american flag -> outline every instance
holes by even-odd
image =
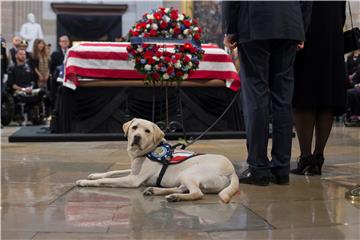
[[[138,73],[134,68],[134,63],[129,61],[126,47],[131,43],[88,42],[84,42],[72,47],[68,51],[64,62],[65,66],[65,72],[64,85],[75,90],[81,81],[91,81],[99,79],[112,79],[121,81],[121,79],[144,79],[144,76]],[[188,79],[195,81],[198,79],[220,79],[225,81],[227,87],[235,91],[239,90],[240,84],[240,79],[230,56],[224,50],[213,44],[201,44],[205,53],[202,60],[200,61],[199,68],[190,75]],[[170,44],[165,44],[166,49],[171,52],[174,46]]]

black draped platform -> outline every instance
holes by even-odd
[[[53,133],[120,133],[122,130],[122,124],[134,117],[147,119],[156,122],[162,121],[170,123],[176,121],[183,124],[184,129],[179,128],[174,132],[185,132],[190,134],[194,132],[201,132],[208,128],[223,112],[233,98],[236,93],[226,88],[203,87],[191,88],[168,88],[168,101],[166,101],[165,94],[165,88],[153,87],[78,87],[75,91],[64,87],[60,87],[56,110],[50,128]],[[239,133],[244,131],[244,126],[240,104],[240,100],[238,98],[228,112],[210,132],[218,135],[224,132],[234,132]],[[166,106],[168,110],[168,122],[166,115]],[[238,136],[245,136],[241,134]]]

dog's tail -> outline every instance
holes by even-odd
[[[231,174],[230,184],[219,193],[219,196],[221,200],[225,203],[229,203],[234,194],[239,190],[239,180],[237,175],[234,171],[232,175]]]

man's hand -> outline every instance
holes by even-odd
[[[32,93],[32,88],[31,87],[27,87],[26,89],[25,87],[25,92],[29,95],[33,94]]]
[[[297,51],[299,51],[303,49],[304,47],[304,41],[301,41],[297,46]]]
[[[237,46],[236,40],[234,35],[226,35],[224,38],[223,42],[225,47],[226,47],[231,50],[235,49]]]

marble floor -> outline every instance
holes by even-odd
[[[360,203],[352,203],[345,199],[345,192],[360,183],[360,128],[348,128],[338,125],[333,128],[326,152],[326,160],[322,177],[291,176],[290,186],[271,185],[266,187],[259,187],[240,184],[240,191],[229,204],[220,203],[217,195],[206,195],[201,201],[189,202],[169,203],[162,197],[144,197],[139,189],[81,188],[74,186],[75,180],[85,178],[89,173],[128,168],[129,160],[126,153],[126,142],[14,143],[9,143],[7,139],[17,128],[13,127],[1,129],[1,239],[72,239],[197,239],[210,239],[214,240],[235,239],[360,239]],[[244,140],[205,140],[191,146],[192,151],[224,154],[238,166],[245,167],[246,149]],[[294,138],[292,166],[296,166],[296,158],[299,154],[298,142]]]

